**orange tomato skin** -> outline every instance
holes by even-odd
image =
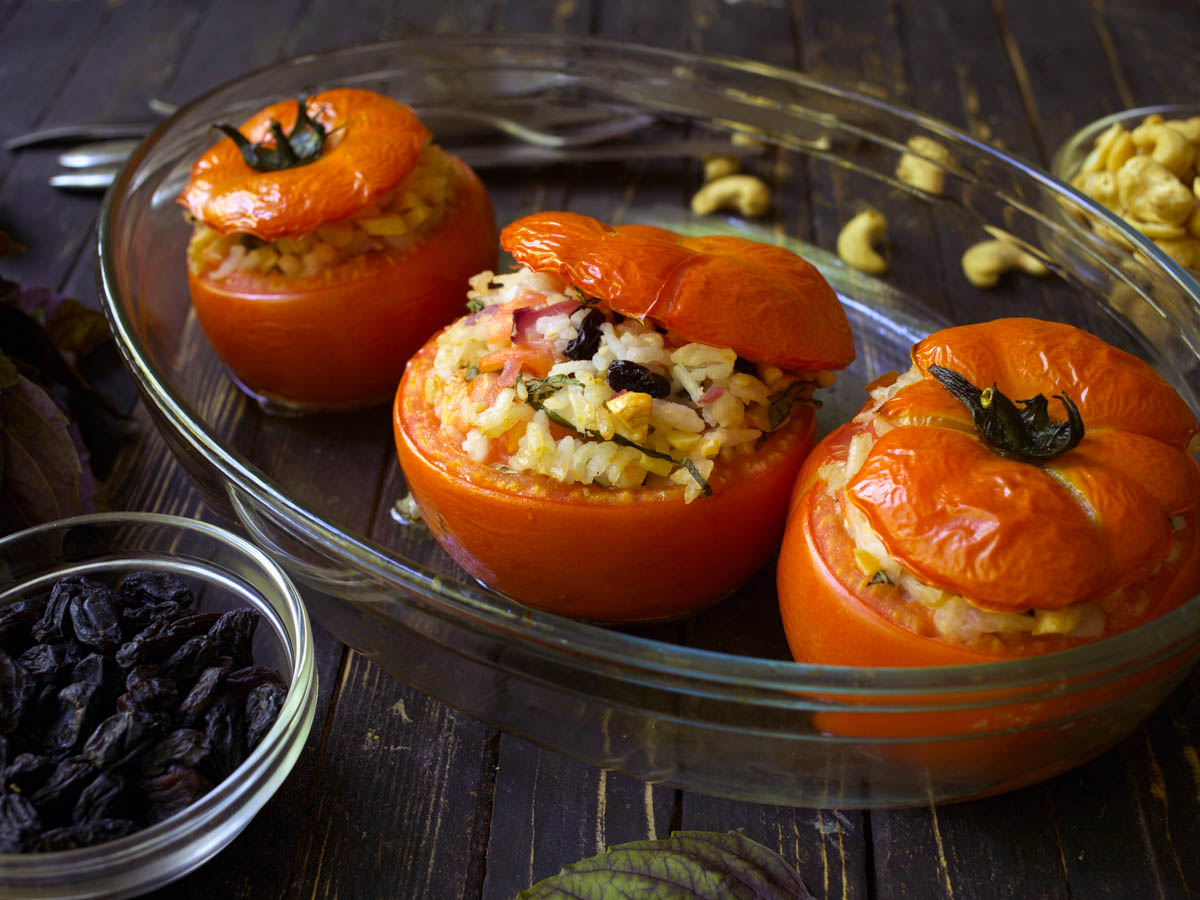
[[[824,734],[868,740],[888,777],[927,778],[975,798],[1005,792],[1052,777],[1078,765],[1110,747],[1135,726],[1147,702],[1145,692],[1162,697],[1196,659],[1196,649],[1186,648],[1143,669],[1133,669],[1116,680],[1081,678],[981,692],[901,695],[839,695],[829,700],[843,706],[864,705],[872,710],[815,713],[812,726]],[[865,599],[867,592],[894,590],[886,586],[871,585],[853,557],[854,545],[817,470],[835,456],[843,458],[847,444],[861,428],[851,423],[832,432],[812,451],[796,483],[777,570],[781,617],[792,655],[801,662],[868,667],[944,666],[993,662],[1077,646],[1087,641],[1059,636],[1023,639],[983,650],[941,640],[925,617],[907,615],[902,601],[889,605],[890,616]],[[1143,583],[1143,590],[1157,600],[1124,627],[1135,627],[1188,601],[1200,584],[1200,522],[1194,509],[1185,515],[1180,558]]]
[[[326,142],[319,158],[308,164],[276,171],[258,172],[248,166],[232,139],[224,137],[193,162],[189,180],[178,200],[199,220],[222,234],[246,232],[271,242],[282,236],[306,234],[322,224],[351,216],[400,183],[413,168],[430,133],[410,108],[369,90],[339,88],[310,97],[307,106],[311,118],[326,128]],[[289,135],[298,115],[297,101],[285,100],[260,110],[238,129],[253,144],[268,138],[271,120],[278,120]]]
[[[892,614],[884,617],[866,597],[868,592],[895,591],[887,586],[871,585],[854,557],[854,544],[817,470],[832,459],[842,458],[851,439],[863,429],[855,423],[842,426],[821,441],[806,460],[793,492],[777,573],[781,616],[790,649],[798,662],[885,667],[982,663],[1058,650],[1085,643],[1090,639],[1071,639],[1059,636],[1010,640],[1003,646],[996,643],[986,650],[952,643],[939,638],[924,615],[906,615],[903,602],[883,604]],[[1183,514],[1182,543],[1185,548],[1179,559],[1145,580],[1142,586],[1154,600],[1138,618],[1122,622],[1122,630],[1144,623],[1187,601],[1200,585],[1200,518],[1195,508]]]
[[[424,519],[440,543],[465,570],[489,586],[524,603],[564,615],[601,621],[627,621],[672,618],[696,612],[732,591],[771,557],[782,531],[789,488],[812,442],[815,422],[810,406],[796,407],[791,418],[760,450],[724,467],[724,474],[712,478],[713,495],[684,504],[680,489],[665,491],[648,487],[620,490],[584,485],[564,485],[537,474],[506,474],[471,459],[442,435],[435,414],[423,398],[423,382],[432,365],[434,349],[432,341],[411,360],[397,392],[393,412],[395,439],[402,469]]]
[[[189,287],[198,319],[216,352],[248,390],[273,400],[318,407],[342,407],[384,401],[390,397],[408,359],[428,336],[461,312],[467,278],[496,265],[496,227],[490,201],[480,180],[465,164],[455,160],[462,184],[456,209],[437,228],[405,252],[375,251],[313,276],[288,277],[239,271],[219,282],[188,272]]]
[[[686,237],[662,228],[642,225],[611,226],[589,217],[567,212],[544,212],[521,218],[502,229],[501,242],[517,262],[536,271],[554,271],[589,296],[603,299],[617,312],[663,325],[689,341],[731,348],[744,358],[793,371],[845,368],[856,357],[849,325],[837,296],[815,267],[786,249],[733,236]]]
[[[1010,658],[1062,649],[1092,640],[1058,635],[985,638],[969,648],[939,638],[930,611],[889,585],[869,585],[854,558],[854,544],[834,504],[855,505],[899,564],[928,584],[963,595],[987,610],[1058,609],[1125,585],[1145,602],[1126,601],[1107,610],[1106,635],[1130,629],[1185,601],[1200,587],[1200,470],[1185,448],[1200,427],[1182,400],[1147,364],[1072,326],[1029,319],[1008,319],[940,331],[913,347],[913,361],[923,378],[897,391],[876,410],[835,431],[813,452],[796,484],[778,574],[781,610],[792,651],[801,661],[870,666],[931,665]],[[1038,465],[1002,458],[983,447],[963,406],[928,374],[930,365],[942,364],[1018,399],[1065,392],[1078,402],[1086,433],[1078,447]],[[860,467],[836,498],[830,498],[818,470],[826,463],[845,460],[851,440],[865,431],[875,435],[874,421],[886,423]],[[1172,533],[1168,521],[1173,516],[1183,527]]]

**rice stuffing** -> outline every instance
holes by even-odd
[[[188,263],[193,273],[219,282],[240,271],[289,277],[313,276],[364,254],[389,250],[406,251],[443,222],[457,195],[459,176],[452,158],[435,144],[425,144],[412,171],[394,189],[350,218],[321,225],[309,234],[281,237],[270,243],[248,233],[224,234],[184,214],[195,225],[188,247]]]
[[[585,297],[554,274],[525,269],[506,275],[485,271],[471,279],[467,315],[437,337],[435,361],[423,387],[424,399],[434,408],[443,432],[472,460],[508,471],[540,474],[561,482],[625,489],[643,486],[681,489],[688,503],[710,492],[708,481],[717,466],[760,448],[771,432],[785,424],[796,403],[812,403],[812,391],[833,381],[828,372],[788,374],[775,367],[750,363],[731,349],[684,341],[670,332],[611,311],[605,304]]]

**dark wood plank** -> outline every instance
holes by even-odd
[[[477,897],[484,879],[484,849],[488,828],[487,805],[478,803],[478,798],[490,799],[493,758],[487,749],[493,737],[485,727],[418,692],[408,689],[358,654],[351,654],[342,682],[336,686],[337,700],[308,816],[309,826],[298,844],[298,865],[283,894],[294,896],[391,897]]]
[[[622,842],[667,837],[675,814],[675,792],[577,762],[503,734],[488,850],[487,878],[482,896],[486,900],[505,900],[526,887],[558,872],[564,865],[595,854]]]
[[[110,8],[96,21],[91,39],[78,46],[79,58],[64,62],[71,77],[49,99],[42,122],[67,122],[102,118],[151,119],[146,100],[164,90],[193,29],[205,13],[206,4],[166,0],[133,0]],[[21,206],[0,209],[0,217],[27,247],[26,252],[0,262],[1,270],[26,283],[59,286],[78,259],[91,257],[90,229],[98,207],[94,195],[65,194],[50,187],[46,181],[56,169],[55,154],[51,149],[19,153],[3,184],[6,196],[21,199]],[[64,32],[73,33],[72,17],[77,14],[76,5],[47,5],[45,9],[54,11]],[[47,21],[41,34],[54,26]],[[46,208],[53,208],[55,215],[45,215]]]

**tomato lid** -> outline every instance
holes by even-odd
[[[325,128],[325,144],[314,162],[274,171],[257,171],[248,165],[235,141],[228,137],[216,143],[194,162],[188,183],[177,200],[198,220],[221,233],[246,232],[268,241],[285,236],[307,234],[322,224],[351,216],[394,188],[411,172],[430,133],[410,108],[372,91],[345,88],[327,91],[308,98],[306,106],[310,118]],[[250,143],[260,143],[271,136],[271,121],[277,121],[290,134],[298,116],[298,101],[286,100],[269,106],[248,119],[239,129]]]
[[[1018,612],[1030,609],[1056,609],[1106,593],[1148,576],[1172,549],[1171,516],[1195,509],[1200,500],[1200,469],[1185,449],[1198,424],[1183,400],[1148,364],[1073,326],[1031,319],[1008,319],[938,331],[914,347],[912,357],[924,378],[900,390],[876,411],[889,425],[847,486],[848,500],[863,512],[890,555],[925,582],[965,596],[985,609]],[[1061,454],[1034,463],[996,453],[977,435],[970,412],[929,371],[934,365],[954,370],[973,383],[1017,399],[1066,395],[1078,408],[1084,429],[1081,441]],[[1065,402],[1050,399],[1055,422],[1064,418]]]
[[[589,296],[603,300],[616,312],[666,327],[689,341],[733,349],[747,359],[793,371],[845,368],[855,357],[851,328],[837,296],[815,267],[787,249],[732,236],[686,237],[665,229],[642,225],[610,226],[590,217],[567,212],[544,212],[519,219],[502,230],[501,243],[518,263],[535,270],[555,272]]]

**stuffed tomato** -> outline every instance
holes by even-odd
[[[1069,648],[1133,628],[1179,605],[1200,589],[1200,471],[1190,453],[1200,426],[1178,394],[1144,362],[1075,327],[1030,319],[1009,319],[939,331],[913,347],[911,371],[876,387],[855,420],[830,434],[807,461],[796,488],[778,571],[781,614],[792,652],[799,661],[864,666],[915,666],[984,662]]]
[[[522,268],[505,276],[486,271],[471,280],[470,313],[431,339],[410,362],[394,400],[394,429],[400,461],[414,499],[435,536],[461,566],[485,584],[524,603],[572,616],[605,621],[664,619],[694,612],[729,593],[768,559],[778,546],[792,482],[814,439],[813,392],[855,356],[849,326],[835,294],[811,265],[785,250],[730,237],[689,238],[648,226],[611,227],[584,216],[555,212],[526,217],[504,228],[500,241]]]
[[[284,101],[262,110],[237,129],[221,126],[228,135],[196,160],[180,200],[195,227],[187,251],[188,283],[196,315],[211,344],[243,388],[266,403],[293,409],[353,407],[389,399],[406,361],[428,336],[461,310],[461,286],[469,276],[496,263],[496,233],[491,204],[480,181],[467,166],[432,143],[430,133],[409,108],[365,89],[335,89],[298,101]]]

